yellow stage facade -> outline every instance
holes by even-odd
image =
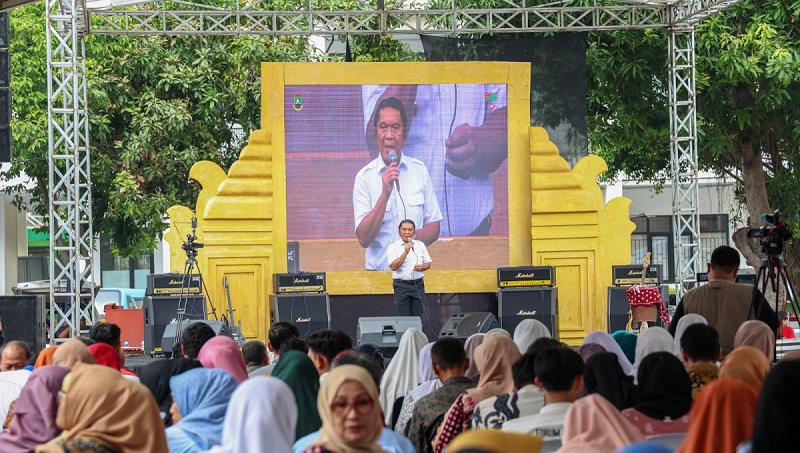
[[[606,328],[606,288],[611,285],[611,266],[630,262],[630,235],[635,228],[629,217],[630,200],[618,198],[606,204],[596,179],[607,168],[601,158],[588,155],[571,170],[543,129],[530,126],[530,65],[524,63],[480,62],[472,63],[262,63],[262,128],[252,133],[237,162],[226,172],[212,162],[197,162],[188,175],[203,187],[197,199],[198,241],[206,244],[197,257],[214,307],[221,314],[227,309],[223,277],[230,281],[231,300],[246,337],[266,340],[269,326],[269,303],[273,274],[287,271],[287,161],[284,123],[285,85],[422,84],[503,84],[507,86],[508,134],[508,157],[500,169],[507,180],[500,181],[507,192],[507,236],[469,241],[469,250],[477,248],[482,256],[498,255],[497,260],[487,259],[485,267],[426,271],[426,293],[495,293],[497,263],[508,266],[551,265],[556,267],[560,336],[568,344],[577,344],[589,331]],[[327,271],[329,295],[392,294],[391,275],[389,271]],[[171,271],[182,272],[186,258],[180,246],[190,231],[191,209],[178,205],[168,210],[172,225],[165,237],[171,246]],[[335,241],[305,241],[302,255],[324,262],[326,249],[338,259],[362,252],[354,237]],[[430,246],[431,256],[467,257],[464,242],[441,240]]]

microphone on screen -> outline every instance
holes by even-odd
[[[390,150],[388,156],[390,163],[396,163],[397,161],[397,154],[395,150]],[[396,188],[399,192],[399,180],[397,179],[394,181],[395,183]]]

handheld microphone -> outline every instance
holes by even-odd
[[[407,243],[411,243],[411,249],[415,248],[413,246],[413,240],[412,238],[408,238],[403,240]]]
[[[397,154],[395,150],[390,150],[389,154],[388,155],[390,163],[396,163],[397,161]],[[395,186],[398,191],[399,191],[399,180],[396,179],[394,182],[395,182]]]

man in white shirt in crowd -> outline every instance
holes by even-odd
[[[432,262],[425,245],[422,241],[414,240],[415,230],[415,223],[409,219],[400,221],[399,230],[400,239],[390,245],[388,251],[388,261],[393,277],[394,299],[400,316],[424,316],[425,290],[423,278],[424,271],[429,269]]]
[[[542,436],[545,441],[560,439],[563,431],[564,421],[567,411],[573,402],[579,398],[583,385],[584,364],[579,354],[569,347],[563,346],[555,346],[544,350],[538,353],[535,358],[535,382],[543,391],[545,398],[545,405],[537,414],[510,420],[502,425],[502,430],[532,434]]]

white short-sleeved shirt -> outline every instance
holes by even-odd
[[[510,420],[502,424],[502,430],[506,431],[537,435],[542,436],[545,441],[554,440],[562,437],[564,422],[567,411],[572,403],[564,402],[548,404],[541,408],[540,413]]]
[[[431,178],[424,164],[419,160],[401,154],[400,162],[398,168],[400,172],[399,181],[400,191],[393,190],[387,205],[380,231],[371,245],[365,251],[366,270],[390,270],[386,258],[389,245],[398,238],[399,224],[403,219],[411,219],[417,228],[443,219],[435,194]],[[382,175],[387,167],[380,156],[362,168],[356,176],[353,191],[353,201],[356,230],[363,219],[371,212],[383,190]]]
[[[413,240],[414,245],[413,249],[409,252],[404,261],[398,269],[392,272],[393,279],[408,280],[415,280],[423,277],[424,272],[420,271],[414,271],[414,266],[418,264],[424,264],[432,261],[425,245],[422,241],[417,240]],[[389,245],[387,256],[387,265],[400,257],[403,253],[405,244],[401,238]]]
[[[507,86],[502,84],[436,84],[432,85],[418,85],[416,96],[416,113],[410,120],[410,128],[405,138],[403,151],[405,155],[421,160],[427,168],[431,176],[443,217],[440,231],[442,236],[463,236],[471,234],[494,209],[494,200],[492,184],[488,173],[474,173],[467,179],[462,179],[447,172],[445,168],[446,152],[445,142],[455,128],[463,124],[468,124],[474,127],[481,126],[493,112],[507,106]],[[380,97],[389,85],[364,85],[362,89],[365,130]]]

